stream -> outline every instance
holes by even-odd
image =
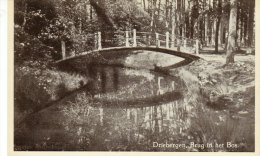
[[[85,76],[89,80],[87,84],[82,86],[80,90],[66,98],[62,100],[57,104],[42,110],[31,116],[30,118],[17,133],[15,137],[16,150],[30,150],[35,151],[39,150],[56,151],[64,150],[69,151],[143,151],[159,150],[153,145],[156,143],[163,143],[167,142],[182,143],[182,139],[190,125],[190,120],[188,116],[191,109],[183,96],[186,87],[180,78],[151,70],[156,62],[165,62],[156,66],[165,66],[172,65],[172,62],[178,62],[182,60],[174,56],[170,56],[165,54],[154,56],[147,52],[138,52],[121,58],[120,61],[124,60],[128,67],[122,67],[111,65],[91,64],[81,65],[77,71],[80,74]],[[162,61],[166,58],[168,60],[172,59],[171,63]],[[143,68],[134,68],[132,67],[143,66]],[[146,54],[148,61],[144,59]]]

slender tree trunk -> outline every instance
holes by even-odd
[[[237,6],[237,15],[236,28],[237,28],[236,31],[236,47],[240,48],[239,44],[238,46],[239,32],[239,25],[240,11],[239,12],[240,8],[240,4],[238,1]]]
[[[93,17],[93,12],[91,4],[89,7],[90,9],[90,20],[92,23]]]
[[[170,46],[174,47],[175,37],[175,33],[176,21],[175,20],[176,16],[175,18],[176,4],[176,0],[172,0],[172,18],[171,16],[172,20],[172,33],[171,31],[172,39],[172,45]]]
[[[218,52],[218,48],[219,44],[218,46],[219,42],[219,29],[221,20],[222,10],[222,0],[218,0],[218,7],[217,8],[218,12],[216,24],[216,30],[215,34],[216,32],[215,39],[215,52]]]
[[[152,0],[151,7],[151,18],[150,29],[152,33],[154,31],[153,27],[154,29],[154,10],[155,12],[154,6],[155,8],[153,1],[155,0]]]
[[[244,45],[243,44],[243,33],[244,35],[243,30],[244,32],[243,25],[243,17],[241,14],[240,23],[240,46]]]
[[[216,20],[213,20],[212,24],[212,28],[211,41],[211,45],[214,46],[215,44],[215,36],[216,24]]]
[[[237,0],[232,0],[230,1],[231,5],[230,15],[229,22],[229,29],[228,42],[227,49],[226,60],[226,64],[231,63],[235,62],[234,61],[234,53],[236,49],[235,45],[236,33],[236,28],[237,12]]]
[[[146,9],[146,5],[145,0],[143,0],[143,5],[145,11]]]
[[[82,31],[82,15],[80,15],[79,20],[79,33],[83,32]],[[80,13],[82,9],[81,3],[79,7]]]
[[[224,22],[222,19],[220,23],[220,27],[219,30],[220,28],[219,33],[219,43],[222,48],[223,41],[223,37],[224,27]]]
[[[244,36],[243,40],[244,38],[244,43],[246,47],[247,41],[247,31],[248,33],[247,23],[248,17],[245,17],[244,22],[244,31],[243,38]]]
[[[147,2],[147,8],[148,6],[147,10],[151,17],[150,5],[149,0]]]
[[[157,0],[153,0],[153,4],[154,12],[153,10],[154,18],[153,16],[154,20],[154,29],[156,32],[157,23],[155,18],[156,16],[157,4]]]
[[[166,30],[168,30],[168,25],[169,27],[168,20],[168,0],[166,0],[165,5],[165,10],[166,8],[165,13],[165,21],[166,23],[165,22],[166,26]]]
[[[157,22],[161,21],[160,20],[160,11],[161,7],[160,9],[161,5],[161,0],[159,0],[158,9],[158,13]]]
[[[23,21],[22,28],[23,32],[27,21],[27,16],[26,18],[27,14],[27,2],[23,2],[26,3],[23,5],[25,6],[24,9],[25,7],[24,11]]]
[[[217,19],[216,24],[215,37],[215,52],[218,52],[218,48],[219,44],[218,46],[219,43],[219,39],[218,41],[219,37],[219,31],[220,23],[220,19]]]
[[[255,6],[254,1],[250,0],[252,1],[249,1],[249,17],[248,24],[249,22],[248,29],[248,46],[249,46],[251,47],[253,43],[254,37],[253,39],[254,25],[254,14],[255,10],[254,12]]]
[[[185,10],[185,0],[182,0],[182,13],[183,11],[182,18],[182,24],[183,22],[182,27],[182,36],[185,37],[186,37],[185,33],[186,35],[186,31],[185,18],[186,17]]]

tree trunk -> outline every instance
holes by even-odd
[[[117,29],[117,27],[115,23],[112,18],[108,16],[106,10],[101,6],[105,4],[99,3],[98,3],[94,0],[90,0],[90,2],[91,6],[95,9],[96,13],[100,18],[101,19],[107,24],[113,28],[113,29]]]
[[[214,46],[215,44],[215,36],[216,24],[216,20],[214,19],[212,23],[212,28],[211,41],[211,45]]]
[[[240,14],[240,10],[239,12],[240,8],[239,1],[237,4],[237,15],[236,28],[237,28],[236,31],[236,47],[240,48],[239,44],[238,46],[239,31],[239,19],[241,15]]]
[[[147,3],[147,10],[149,15],[151,15],[150,10],[150,4],[148,0]]]
[[[215,52],[218,52],[218,48],[219,44],[218,46],[219,42],[219,29],[221,20],[222,10],[222,0],[218,0],[218,9],[217,7],[218,12],[216,24],[216,28],[215,43]]]
[[[220,19],[217,19],[216,24],[215,37],[215,52],[218,52],[218,48],[219,44],[218,46],[219,43],[219,39],[218,41],[219,37],[219,31],[220,23]]]
[[[146,11],[146,5],[145,0],[143,0],[144,11],[145,9]]]
[[[166,23],[165,22],[166,26],[166,30],[168,30],[168,25],[169,27],[168,20],[168,0],[166,0],[165,5],[165,10],[166,8],[165,13],[165,21]]]
[[[229,22],[229,29],[228,42],[227,49],[226,60],[226,64],[231,63],[235,62],[234,61],[234,53],[236,49],[235,45],[236,33],[236,28],[237,12],[237,0],[232,0],[230,1],[231,5],[230,15]]]
[[[186,31],[185,18],[186,14],[185,13],[185,0],[182,0],[182,19],[181,20],[183,24],[182,25],[182,36],[185,37],[186,37]]]
[[[244,22],[244,26],[243,24],[244,28],[244,32],[243,37],[245,38],[243,38],[245,46],[246,46],[247,42],[247,31],[248,33],[247,23],[248,17],[245,17]]]
[[[27,21],[27,16],[26,18],[27,14],[27,3],[25,1],[25,5],[24,9],[25,7],[23,19],[22,30],[24,31],[25,26]]]
[[[157,22],[161,21],[160,20],[160,11],[161,7],[160,9],[161,5],[161,0],[159,0],[158,11],[158,13]]]
[[[152,0],[151,5],[151,18],[150,29],[152,33],[154,31],[153,27],[154,29],[154,10],[155,12],[154,6],[155,8],[153,1],[155,0]]]
[[[243,25],[243,17],[241,14],[240,23],[240,46],[244,45],[243,44],[243,33],[244,35],[243,30],[244,32]]]
[[[174,47],[175,37],[175,30],[176,24],[175,20],[176,16],[175,18],[176,5],[175,7],[176,3],[175,1],[177,0],[172,0],[172,18],[171,16],[172,20],[172,32],[171,33],[172,37],[170,38],[172,38],[171,47]]]
[[[93,16],[92,6],[90,4],[90,19],[92,22]]]
[[[220,24],[219,33],[219,43],[222,48],[223,41],[223,37],[224,23],[223,24],[224,20],[221,20]]]
[[[254,1],[250,0],[252,1],[249,1],[249,18],[248,23],[249,21],[248,32],[248,46],[249,46],[251,47],[253,43],[254,37],[253,39],[254,30],[253,32],[254,28],[254,12],[255,6]]]

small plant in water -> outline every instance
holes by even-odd
[[[75,145],[75,147],[71,147],[71,148],[81,150],[85,148],[83,147],[87,147],[90,141],[90,132],[86,131],[91,127],[90,124],[90,114],[92,109],[91,105],[93,101],[92,100],[91,96],[86,95],[86,93],[81,93],[76,96],[76,97],[74,102],[70,102],[62,108],[62,111],[67,118],[64,120],[63,124],[65,131],[72,135],[74,139],[72,140]]]
[[[81,93],[77,95],[74,102],[69,101],[69,104],[65,105],[62,110],[65,115],[66,116],[70,119],[77,123],[78,124],[85,124],[89,122],[89,115],[92,107],[91,106],[91,105],[93,101],[94,100],[90,97],[92,96],[87,96],[86,93]]]

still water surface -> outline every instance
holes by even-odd
[[[56,105],[50,107],[39,112],[32,116],[30,121],[26,122],[23,127],[15,138],[17,147],[22,147],[26,150],[77,150],[96,151],[123,150],[132,151],[159,150],[151,146],[156,142],[163,142],[181,143],[190,124],[188,114],[191,108],[186,103],[182,95],[185,90],[185,86],[179,78],[145,69],[138,69],[126,68],[104,65],[86,65],[80,73],[84,73],[89,80],[88,84],[83,86],[81,90],[64,99]]]

